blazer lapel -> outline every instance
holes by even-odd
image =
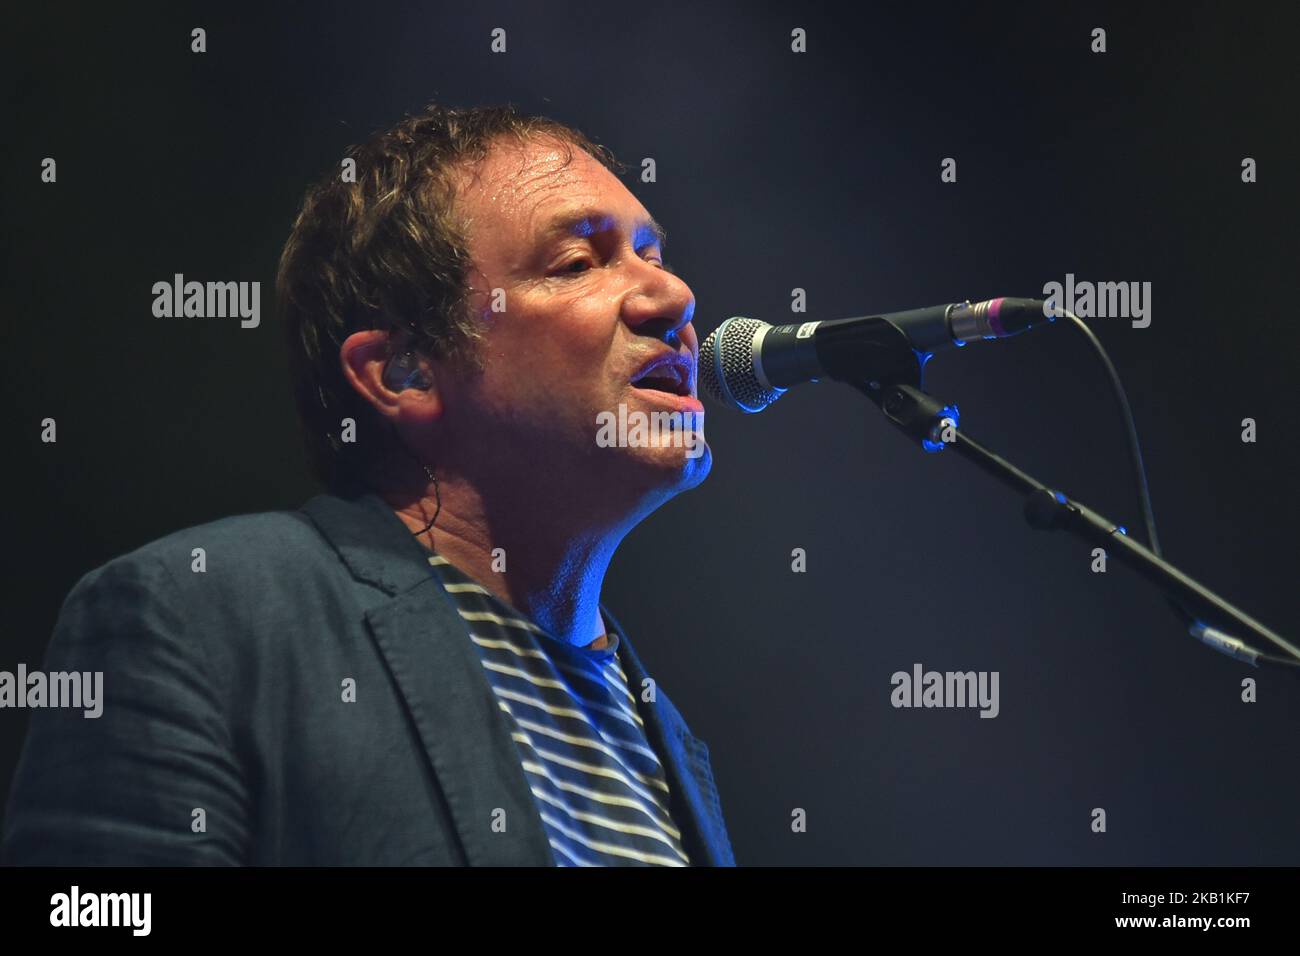
[[[322,494],[302,508],[330,542],[356,578],[377,588],[386,595],[365,613],[368,629],[395,683],[418,734],[457,833],[467,863],[479,866],[554,865],[554,857],[514,742],[463,620],[428,568],[428,552],[380,498],[370,494],[351,501]],[[620,637],[620,656],[644,722],[648,741],[663,763],[671,793],[673,817],[682,831],[686,851],[694,865],[734,865],[705,743],[692,735],[666,695],[657,692],[654,704],[641,702],[640,693],[646,673],[619,622],[602,606],[606,621]],[[504,819],[505,832],[497,832],[492,823]]]
[[[319,495],[302,508],[336,548],[354,575],[391,595],[364,615],[373,639],[394,680],[427,755],[469,865],[482,866],[554,865],[554,856],[519,759],[518,750],[470,640],[467,626],[428,568],[428,553],[381,500],[370,495],[354,501]]]
[[[709,762],[707,745],[691,734],[675,708],[657,688],[654,703],[643,702],[641,692],[646,673],[623,628],[602,604],[601,609],[609,626],[619,635],[619,657],[624,666],[629,688],[637,699],[650,745],[660,757],[668,780],[674,818],[682,833],[692,865],[731,866],[735,865],[724,823],[719,799]]]

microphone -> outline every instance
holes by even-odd
[[[917,378],[919,366],[934,351],[979,340],[1009,337],[1054,320],[1042,299],[998,298],[974,303],[964,302],[880,315],[776,326],[742,316],[727,319],[705,339],[700,348],[699,375],[702,388],[723,404],[751,413],[762,411],[791,386],[828,377],[857,384],[875,380],[899,382]]]

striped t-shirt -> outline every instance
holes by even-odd
[[[647,741],[642,720],[617,655],[619,636],[611,631],[605,649],[580,648],[553,637],[435,553],[429,560],[467,625],[487,677],[515,740],[523,768],[558,866],[684,866],[690,863],[669,810],[669,789],[663,767]]]

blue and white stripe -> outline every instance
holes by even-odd
[[[471,638],[518,748],[523,769],[558,866],[648,865],[684,866],[690,863],[670,811],[670,793],[663,766],[646,739],[644,725],[617,655],[619,636],[610,632],[608,648],[598,650],[573,646],[555,639],[436,553],[429,561],[469,627]]]

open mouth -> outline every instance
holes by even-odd
[[[688,365],[683,361],[673,359],[655,363],[632,380],[631,385],[639,389],[662,392],[683,397],[691,397],[690,372]]]

